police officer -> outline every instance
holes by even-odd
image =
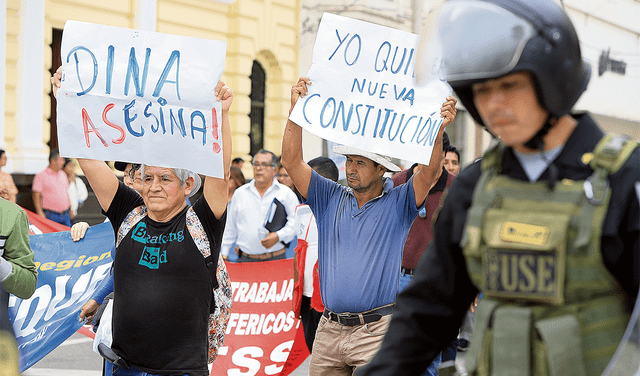
[[[434,239],[418,265],[413,282],[399,295],[391,324],[378,354],[359,375],[420,375],[441,349],[455,338],[465,312],[479,290],[482,294],[471,344],[457,371],[465,375],[600,375],[614,353],[629,319],[630,309],[638,292],[639,270],[639,239],[640,151],[633,140],[605,135],[589,115],[569,112],[587,86],[591,68],[582,59],[577,36],[567,14],[552,0],[451,0],[443,6],[437,34],[444,48],[444,62],[447,80],[474,119],[499,141],[483,158],[462,171],[453,184],[435,224]]]

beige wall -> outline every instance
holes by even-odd
[[[289,89],[298,77],[298,37],[300,0],[237,0],[230,4],[209,0],[157,0],[156,13],[156,31],[165,33],[227,41],[226,63],[223,78],[236,93],[231,115],[233,138],[233,156],[248,157],[249,147],[250,78],[253,60],[259,61],[265,70],[267,79],[265,117],[265,147],[279,154],[281,149],[281,140],[288,113]],[[31,48],[43,48],[44,54],[42,71],[28,73],[41,75],[44,83],[42,117],[42,157],[46,160],[50,130],[49,70],[51,66],[51,54],[52,28],[63,28],[67,19],[124,27],[135,28],[137,4],[136,0],[113,0],[101,2],[89,0],[45,0],[44,35],[40,46],[27,46]],[[6,25],[6,68],[4,132],[5,145],[10,154],[19,155],[16,151],[18,128],[16,120],[19,110],[18,79],[20,48],[20,13],[23,2],[19,0],[8,0]],[[13,170],[8,172],[24,172]]]
[[[15,117],[17,109],[17,97],[16,93],[17,81],[18,39],[19,29],[20,31],[18,11],[20,2],[17,0],[7,0],[6,25],[6,53],[5,84],[5,94],[4,99],[5,103],[4,126],[4,140],[6,144],[6,150],[11,154],[15,154],[16,124]]]

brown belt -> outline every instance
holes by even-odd
[[[245,256],[252,259],[256,259],[263,260],[270,259],[274,257],[279,256],[285,253],[286,252],[286,248],[277,251],[265,253],[263,254],[248,254],[238,249],[238,253],[239,257]]]

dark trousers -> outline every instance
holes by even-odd
[[[66,211],[61,213],[45,209],[44,208],[45,217],[50,220],[66,226],[71,227],[72,226],[72,222],[70,216],[69,210]]]
[[[312,352],[313,344],[315,339],[315,335],[319,321],[323,314],[310,307],[311,298],[303,295],[301,299],[301,305],[300,312],[301,320],[303,327],[305,340],[310,353]]]

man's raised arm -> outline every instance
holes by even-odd
[[[226,210],[228,199],[228,190],[227,185],[229,177],[232,148],[230,125],[229,110],[232,103],[234,95],[232,89],[227,86],[224,82],[219,81],[216,87],[216,99],[222,102],[222,111],[221,115],[222,121],[221,127],[222,139],[223,161],[224,179],[209,177],[205,177],[203,192],[205,198],[216,218],[220,219]]]
[[[297,189],[304,198],[307,198],[308,189],[312,174],[312,170],[303,158],[302,139],[302,128],[288,119],[283,137],[281,157],[281,163],[284,166]],[[307,93],[307,86],[312,82],[307,78],[303,76],[291,90],[291,106],[289,112],[290,115],[299,97],[304,97]]]
[[[438,178],[441,167],[442,151],[442,140],[445,129],[455,118],[456,114],[456,107],[457,100],[450,95],[441,107],[441,117],[445,118],[440,128],[433,148],[429,165],[425,165],[419,164],[419,172],[413,176],[413,185],[416,204],[419,208],[425,200],[431,187],[435,184]]]
[[[104,212],[108,210],[115,195],[118,189],[119,181],[109,166],[103,161],[79,158],[77,160],[94,192]]]

